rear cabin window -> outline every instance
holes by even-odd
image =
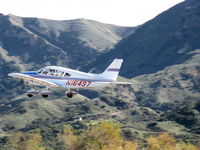
[[[72,76],[68,73],[65,73],[64,77],[65,76]]]

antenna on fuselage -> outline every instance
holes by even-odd
[[[91,70],[87,73],[93,73],[91,72],[97,69],[95,68],[94,68],[90,69]]]
[[[80,67],[80,66],[75,70],[79,71]]]

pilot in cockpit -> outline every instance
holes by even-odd
[[[49,74],[54,76],[55,72],[55,70],[53,69],[49,69]]]

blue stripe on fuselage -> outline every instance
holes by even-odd
[[[23,74],[29,74],[27,75],[36,74],[38,73],[35,71],[26,71],[28,72],[23,72]]]

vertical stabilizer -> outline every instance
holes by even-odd
[[[119,71],[121,67],[123,60],[124,59],[115,59],[108,67],[102,74],[99,74],[103,77],[114,81],[116,81],[119,73]]]

